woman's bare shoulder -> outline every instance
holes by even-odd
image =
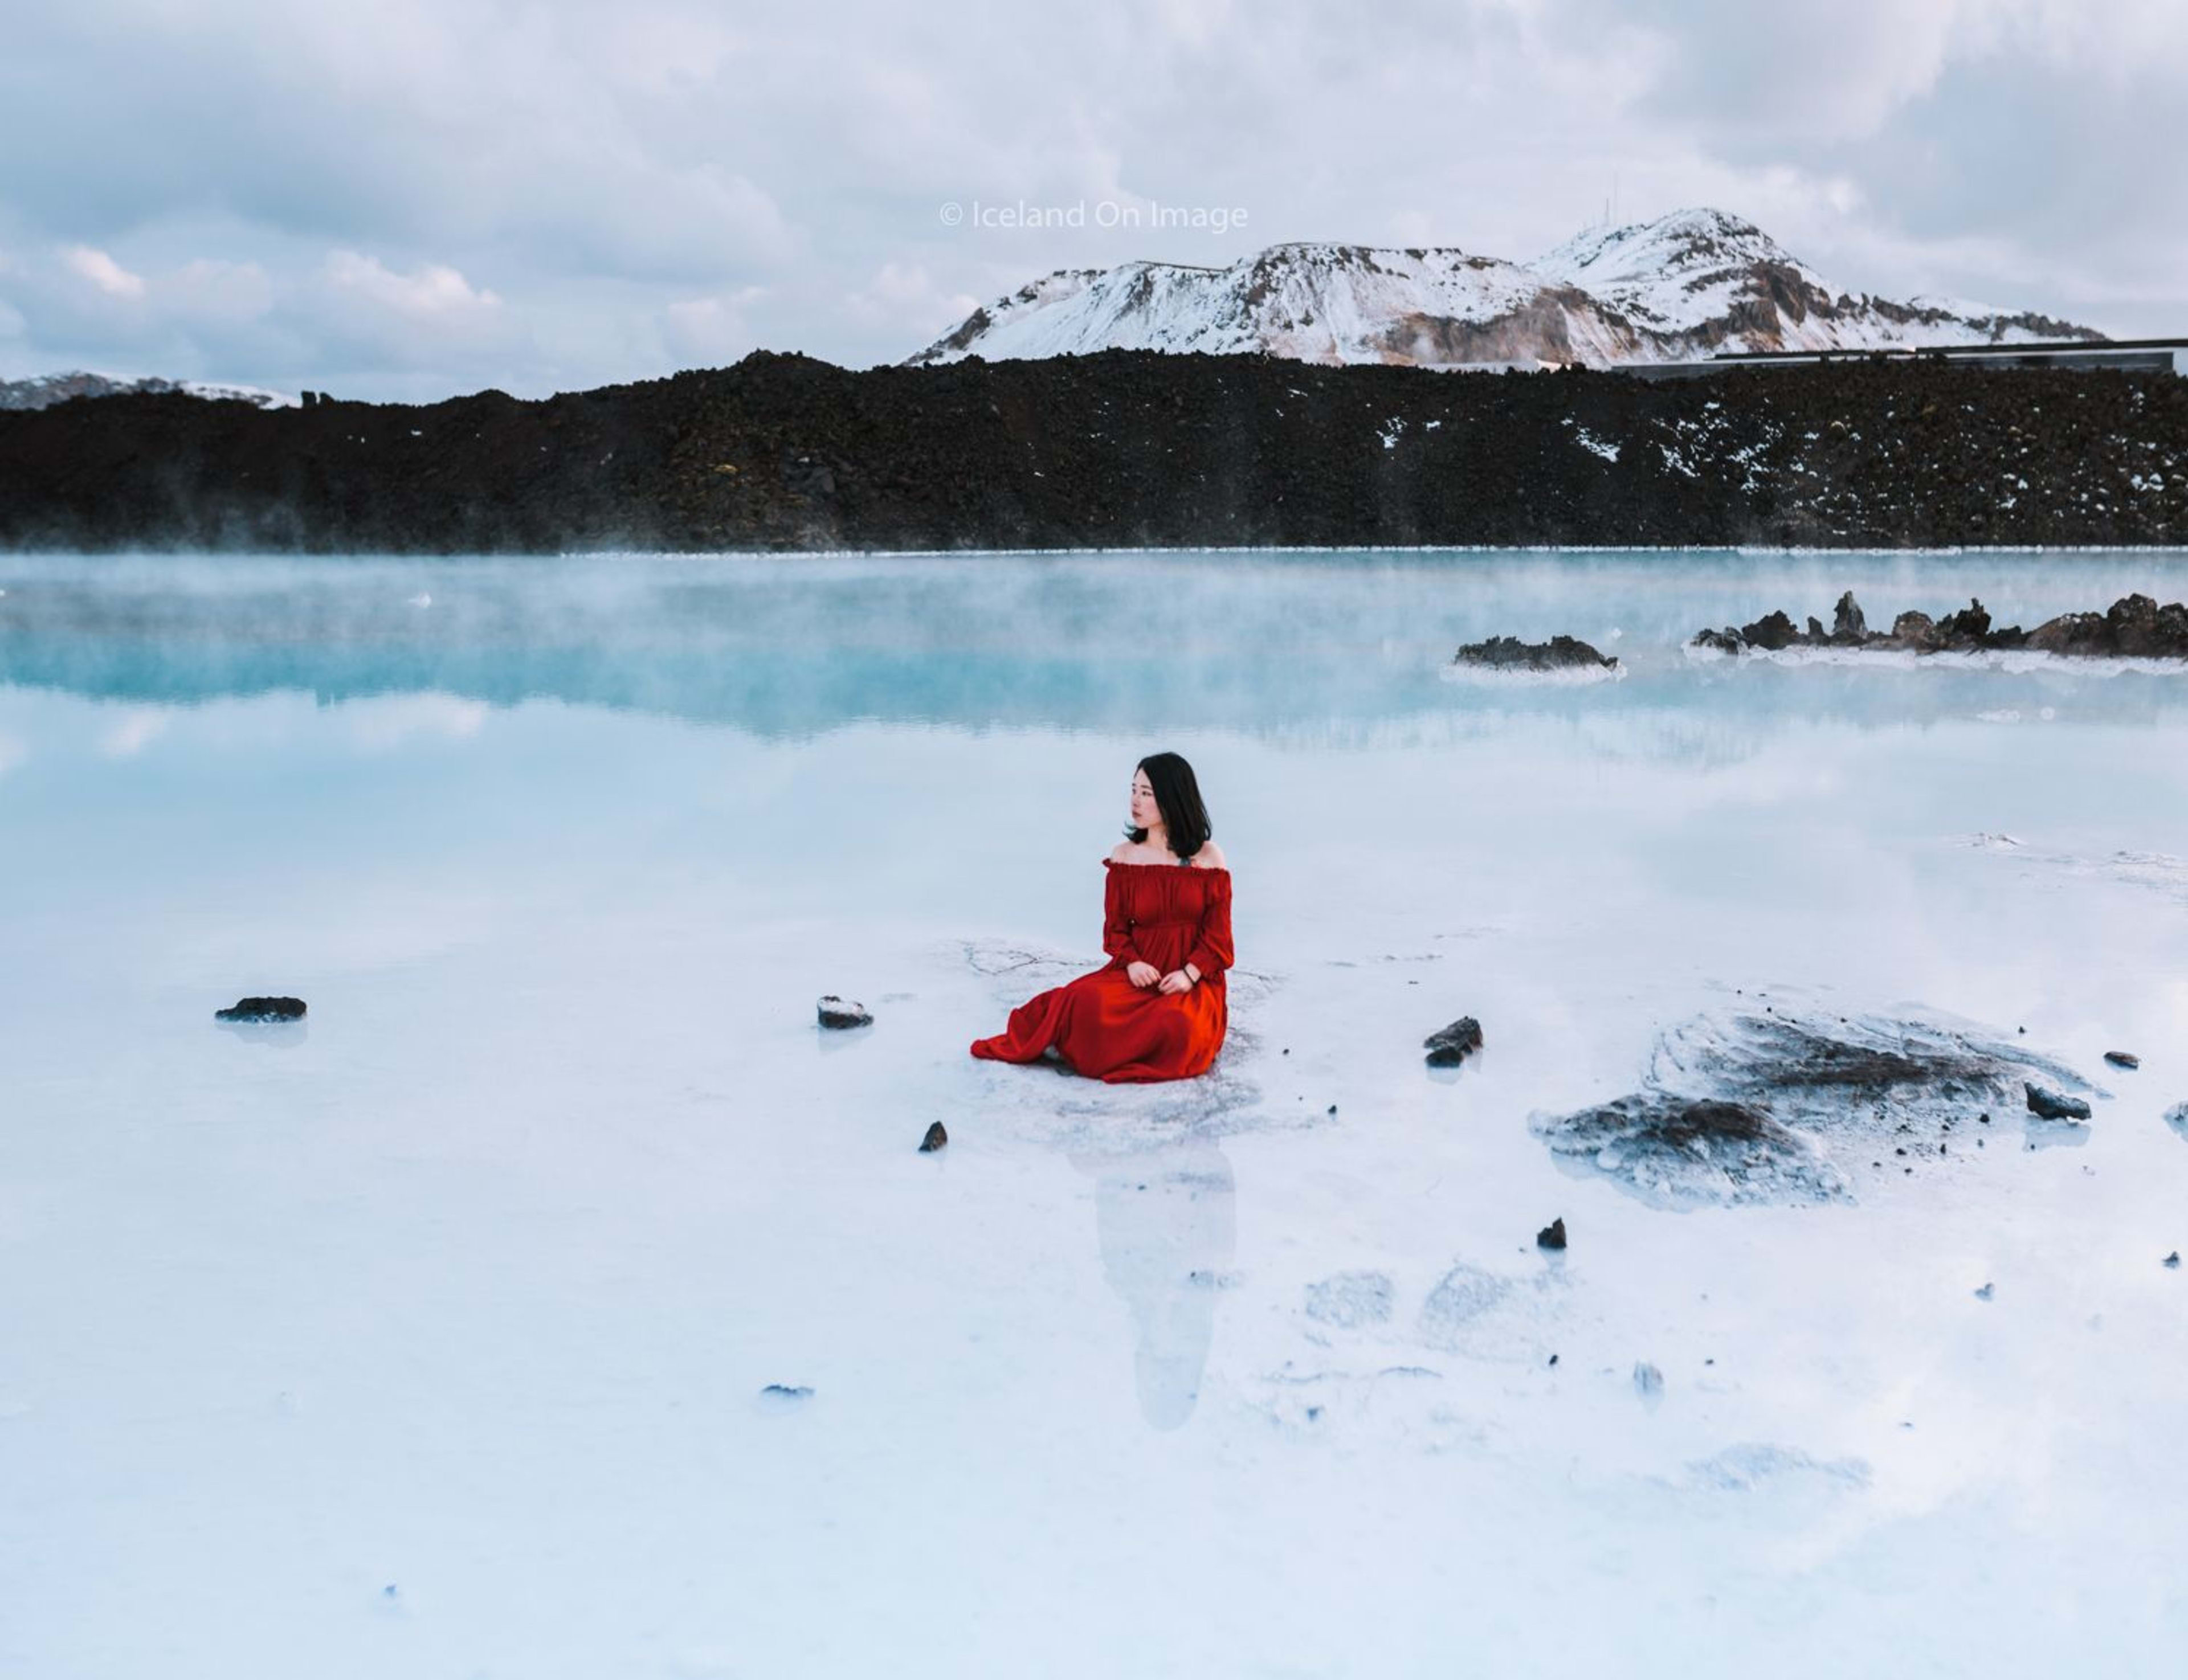
[[[1167,854],[1156,854],[1129,843],[1119,843],[1108,854],[1108,861],[1122,864],[1178,862],[1181,860]],[[1191,866],[1207,869],[1227,869],[1227,860],[1221,848],[1212,839],[1204,843],[1189,862]]]

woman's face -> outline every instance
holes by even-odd
[[[1136,829],[1150,829],[1161,824],[1161,814],[1154,796],[1149,779],[1144,769],[1135,771],[1131,791],[1131,823]]]

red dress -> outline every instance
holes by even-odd
[[[1039,1060],[1052,1044],[1074,1072],[1112,1082],[1148,1082],[1192,1077],[1207,1071],[1222,1045],[1228,1023],[1225,972],[1232,962],[1231,915],[1232,881],[1228,870],[1180,864],[1136,864],[1103,860],[1108,872],[1102,944],[1112,960],[1104,967],[1038,995],[1011,1012],[1005,1033],[972,1043],[973,1057],[1024,1063]],[[1181,995],[1133,986],[1125,971],[1136,960],[1167,974],[1191,962],[1202,978]]]

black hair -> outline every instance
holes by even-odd
[[[1187,760],[1175,753],[1161,752],[1143,758],[1135,769],[1145,771],[1165,826],[1170,848],[1179,857],[1190,860],[1212,836],[1212,828],[1192,767]],[[1124,831],[1135,844],[1146,843],[1148,830],[1129,826]]]

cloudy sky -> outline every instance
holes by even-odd
[[[1701,203],[1746,215],[1843,289],[1943,294],[2055,313],[2124,336],[2188,331],[2188,174],[2175,165],[2188,99],[2188,4],[2182,0],[1849,0],[1787,7],[1744,0],[1396,0],[1373,8],[1219,0],[801,4],[708,0],[368,0],[325,8],[274,0],[16,0],[0,53],[0,377],[79,366],[420,401],[493,385],[526,396],[730,362],[755,347],[802,351],[853,367],[901,359],[986,300],[1050,269],[1146,257],[1215,265],[1286,240],[1447,245],[1525,261],[1616,206],[1627,222]],[[1082,225],[1010,226],[1022,208]]]

